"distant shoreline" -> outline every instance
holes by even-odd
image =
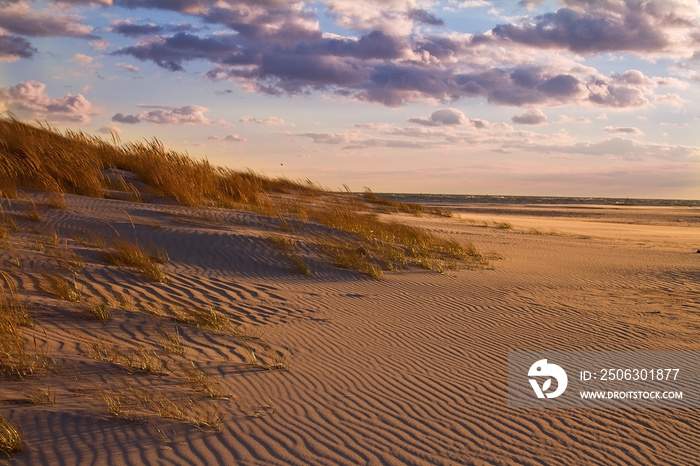
[[[433,204],[437,203],[442,204],[518,204],[522,205],[531,204],[543,205],[547,204],[562,205],[574,205],[641,206],[700,207],[700,200],[662,199],[629,198],[581,197],[535,196],[493,195],[432,194],[375,193],[381,196],[395,201]]]

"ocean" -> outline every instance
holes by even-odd
[[[556,205],[584,205],[655,206],[700,207],[700,200],[649,199],[633,198],[572,197],[538,196],[485,195],[426,194],[375,193],[381,196],[396,201],[426,204],[504,204],[537,205],[551,204]]]

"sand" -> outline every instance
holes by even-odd
[[[275,229],[271,220],[251,213],[203,209],[67,196],[68,209],[44,210],[38,227],[66,232],[88,228],[108,232],[110,228],[167,250],[171,260],[162,266],[169,278],[167,285],[148,280],[134,271],[109,267],[92,248],[69,243],[87,264],[77,277],[85,295],[107,300],[121,292],[133,299],[135,311],[114,307],[112,320],[102,323],[84,319],[71,305],[41,292],[35,278],[40,261],[31,250],[32,233],[16,233],[24,245],[14,251],[24,258],[22,267],[9,264],[9,251],[0,251],[5,264],[35,304],[34,319],[40,324],[29,330],[59,363],[59,369],[22,381],[0,380],[0,412],[21,428],[25,449],[11,458],[10,464],[210,464],[273,465],[440,464],[678,464],[700,464],[700,412],[692,409],[512,409],[507,404],[507,357],[511,350],[583,351],[588,350],[700,350],[700,209],[677,207],[458,206],[454,218],[393,216],[456,240],[470,241],[493,259],[489,268],[438,273],[416,269],[386,274],[381,281],[332,266],[305,250],[314,274],[309,278],[296,273],[282,253],[263,240]],[[126,372],[120,367],[87,357],[91,343],[158,348],[160,331],[180,334],[186,359],[220,382],[223,396],[201,402],[223,414],[220,432],[142,412],[125,419],[107,413],[99,389],[139,385],[144,390],[177,390],[179,368],[172,366],[159,375]],[[264,340],[288,355],[289,370],[270,370],[249,364],[233,336],[190,326],[142,310],[149,303],[211,305],[252,329],[264,330]],[[52,389],[56,403],[34,404],[22,401],[25,392]],[[185,390],[188,397],[204,398]]]

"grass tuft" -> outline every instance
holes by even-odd
[[[22,451],[23,446],[20,434],[16,426],[0,414],[0,451],[8,455],[14,453]]]
[[[33,325],[26,304],[22,303],[12,292],[8,294],[2,293],[0,297],[0,375],[11,375],[23,377],[36,371],[37,360],[26,347],[25,337],[22,328]]]
[[[167,277],[157,264],[157,260],[151,255],[144,251],[137,243],[121,239],[117,239],[112,248],[103,254],[108,263],[120,267],[128,266],[133,268],[156,281],[163,283],[167,282]],[[162,255],[157,258],[162,261]]]
[[[112,314],[108,307],[106,303],[100,303],[94,302],[89,304],[86,308],[86,313],[88,317],[96,321],[101,322],[106,322],[112,319]]]
[[[213,306],[209,306],[205,309],[193,306],[193,307],[186,309],[178,306],[174,306],[171,311],[172,316],[179,322],[199,328],[204,328],[219,331],[223,331],[231,329],[231,322],[225,315],[213,308]]]
[[[187,379],[195,390],[203,393],[207,396],[213,398],[219,397],[222,395],[219,382],[206,375],[203,371],[196,366],[194,362],[190,361],[189,364],[185,363],[181,364],[180,366],[184,373]]]
[[[72,285],[62,277],[53,273],[52,275],[44,275],[42,280],[40,282],[40,286],[44,291],[54,295],[61,299],[72,302],[80,302],[82,298],[82,291],[77,285],[74,278]]]
[[[302,257],[296,250],[296,242],[291,238],[287,238],[280,236],[272,236],[268,239],[283,252],[290,261],[296,270],[301,274],[308,276],[312,274],[311,270]]]

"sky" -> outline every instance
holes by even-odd
[[[130,141],[157,138],[169,148],[228,167],[317,182],[325,187],[382,192],[700,199],[700,0],[325,0],[300,2],[281,0],[0,0],[0,109],[27,121],[44,121],[56,127]]]

